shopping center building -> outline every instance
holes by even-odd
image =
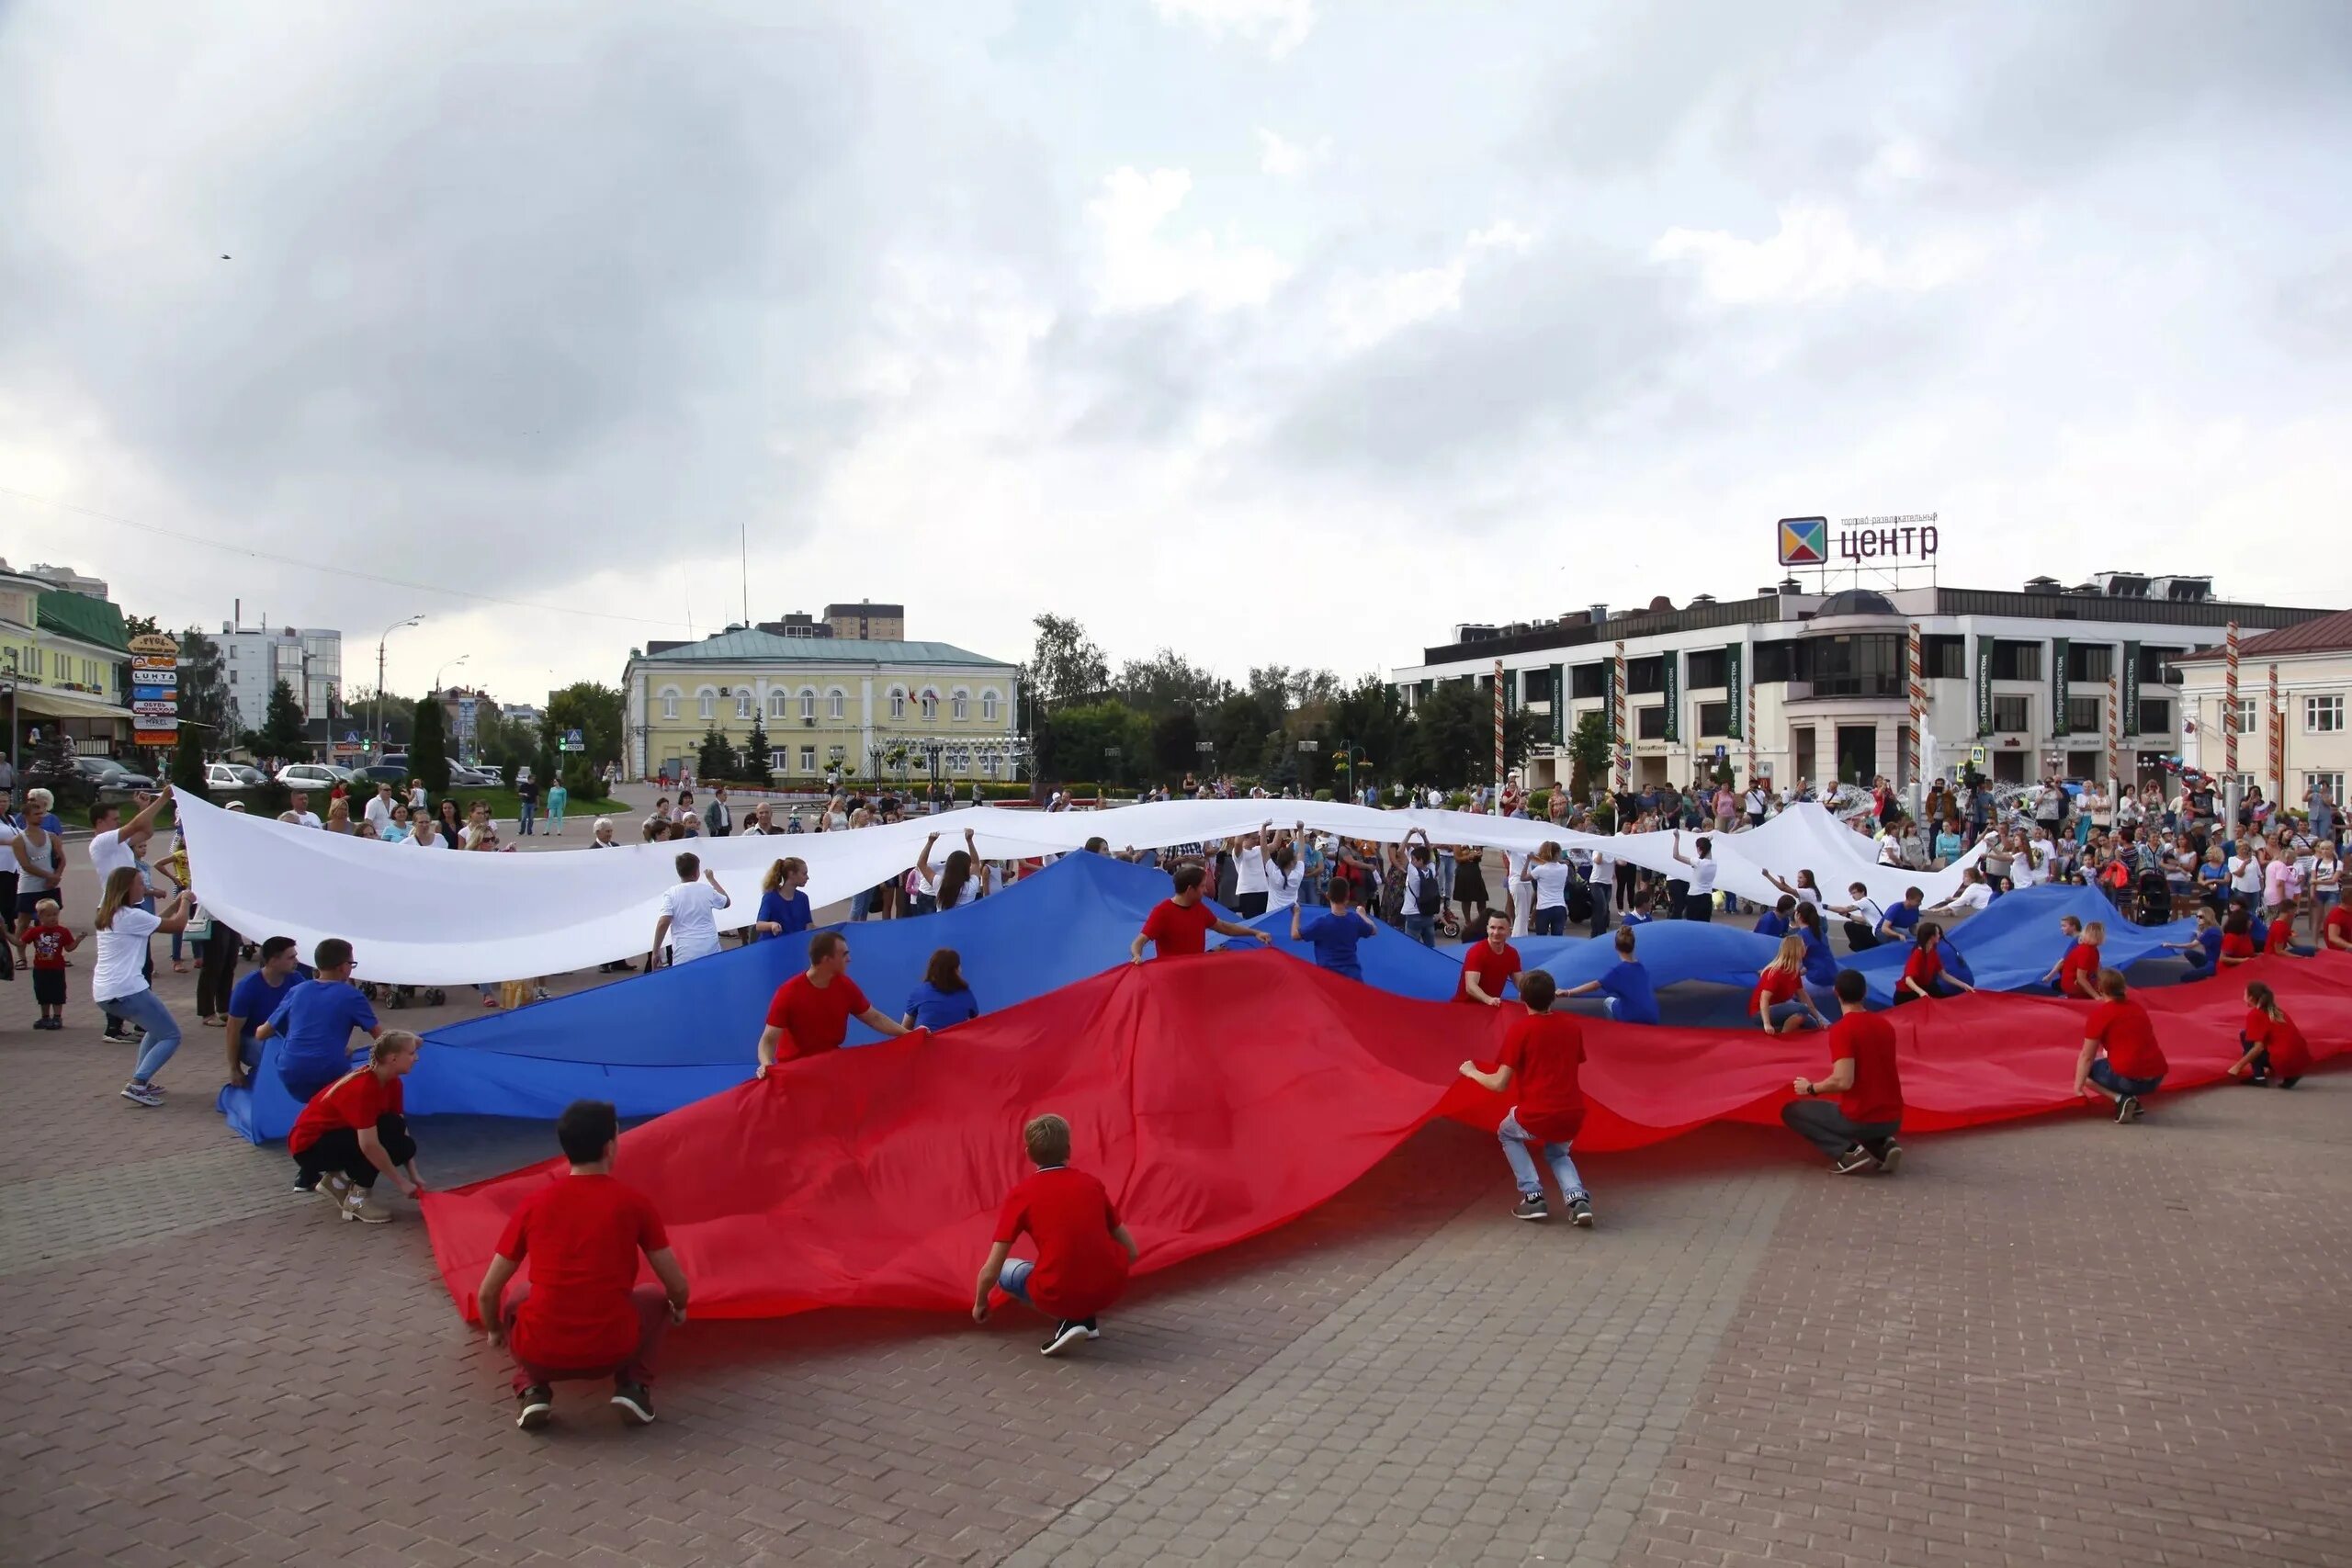
[[[1686,782],[1720,760],[1744,779],[1752,770],[1786,788],[1792,781],[1866,783],[1881,774],[1908,788],[1916,753],[1921,780],[1952,775],[1974,761],[1992,779],[2019,781],[2058,771],[2072,778],[2109,780],[2110,744],[2126,775],[2151,777],[2184,747],[2181,659],[2221,643],[2233,622],[2245,638],[2312,621],[2330,612],[2218,599],[2210,578],[2108,572],[2072,588],[2041,576],[2014,590],[1899,585],[1895,574],[1860,570],[1786,580],[1736,600],[1702,595],[1679,609],[1662,598],[1630,613],[1597,604],[1542,624],[1456,626],[1451,638],[1390,676],[1410,704],[1449,680],[1493,687],[1498,666],[1505,704],[1537,721],[1524,777],[1535,788],[1565,780],[1569,769],[1566,743],[1586,715],[1597,716],[1633,783]],[[1915,638],[1920,676],[1916,695],[1906,676]],[[1874,578],[1881,586],[1839,586],[1841,579]]]

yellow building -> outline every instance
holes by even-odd
[[[705,734],[715,728],[738,750],[747,745],[755,722],[765,731],[771,770],[780,784],[818,785],[830,773],[862,778],[1014,780],[1023,750],[1017,725],[1017,667],[945,643],[782,636],[757,628],[735,628],[695,642],[653,642],[632,651],[624,678],[628,729],[628,769],[642,778],[666,770],[673,777],[694,763]]]
[[[24,750],[33,730],[59,726],[83,755],[113,756],[128,748],[132,718],[126,702],[127,635],[119,609],[107,600],[61,590],[44,580],[10,572],[0,563],[0,686],[11,706],[9,732],[0,741]]]

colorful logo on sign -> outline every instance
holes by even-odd
[[[1778,524],[1779,562],[1785,566],[1825,566],[1830,558],[1826,517],[1782,518]]]

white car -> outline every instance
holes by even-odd
[[[338,783],[347,783],[350,777],[349,771],[331,764],[311,763],[295,763],[283,766],[277,774],[277,783],[289,788],[325,792]]]
[[[206,784],[209,790],[217,794],[243,792],[267,783],[267,776],[258,769],[248,765],[214,761],[207,764]]]

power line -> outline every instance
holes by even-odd
[[[674,630],[680,623],[564,605],[544,604],[384,575],[186,534],[173,529],[1,486],[0,493],[48,507],[195,546],[225,551],[277,565],[294,567],[327,574],[483,604],[560,615],[570,615]]]

